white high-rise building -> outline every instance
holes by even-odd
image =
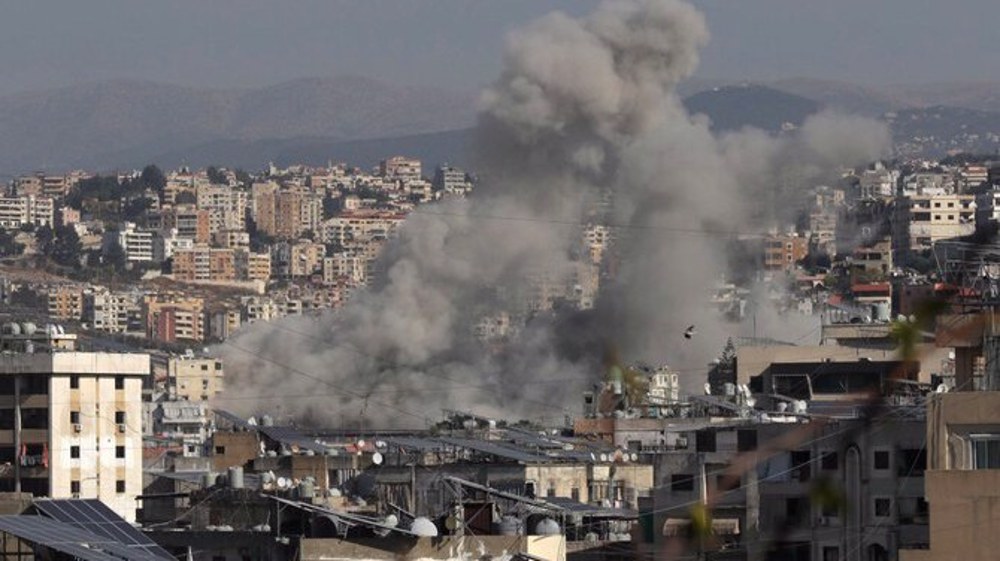
[[[75,335],[65,335],[57,325],[40,329],[30,324],[4,324],[0,338],[0,462],[0,489],[56,498],[98,498],[127,520],[134,521],[136,517],[136,497],[143,493],[142,434],[142,384],[150,369],[150,355],[137,353],[79,352],[75,350]]]

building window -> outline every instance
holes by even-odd
[[[716,434],[714,430],[704,430],[696,432],[696,451],[701,452],[716,452]]]
[[[116,458],[125,458],[125,447],[123,446],[116,446],[115,449]]]
[[[742,429],[737,431],[737,450],[741,452],[754,451],[757,447],[757,432],[753,429]]]
[[[118,424],[125,424],[126,422],[126,413],[123,411],[116,411],[115,414],[115,423]]]
[[[811,455],[809,450],[800,450],[790,452],[790,460],[792,468],[790,474],[791,479],[803,482],[809,481],[811,474],[810,466],[811,460]]]
[[[716,476],[716,490],[721,493],[730,491],[738,488],[740,483],[739,477],[731,474],[724,474]]]
[[[79,387],[79,376],[77,375],[71,375],[69,380],[69,384],[71,389],[78,389]]]
[[[689,474],[673,474],[671,477],[671,491],[679,492],[680,491],[694,491],[694,476]]]
[[[80,457],[80,447],[76,445],[70,447],[70,457],[73,459],[79,459]]]
[[[71,411],[70,414],[70,423],[73,424],[79,424],[80,422],[80,412],[78,411]]]
[[[989,435],[973,435],[971,438],[972,445],[973,469],[1000,469],[1000,435],[991,434]]]
[[[126,484],[125,480],[116,480],[116,493],[120,494],[125,493],[126,489]]]
[[[874,452],[874,470],[886,470],[890,468],[890,455],[888,451],[883,450],[879,450]]]
[[[48,409],[40,408],[26,408],[21,410],[21,427],[24,429],[45,429],[49,428]]]
[[[79,494],[80,492],[80,481],[76,480],[72,480],[70,484],[70,489],[71,493],[75,494]]]
[[[821,465],[821,469],[830,471],[831,470],[837,470],[838,466],[838,457],[836,452],[826,452],[822,454]]]
[[[573,487],[571,490],[571,496],[572,500],[579,502],[580,500],[580,489],[577,487]]]
[[[891,508],[892,500],[889,498],[882,497],[874,499],[874,517],[887,518],[891,516]]]
[[[525,495],[530,498],[535,498],[536,494],[536,487],[535,482],[529,481],[525,483]],[[224,447],[223,452],[219,452],[220,447],[216,447],[216,453],[224,453]]]
[[[123,376],[115,376],[115,388],[116,390],[120,390],[124,389],[125,385],[125,377]]]
[[[838,546],[824,546],[822,549],[822,561],[840,561],[840,552]]]

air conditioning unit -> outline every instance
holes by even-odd
[[[78,423],[73,423],[73,428],[74,432],[78,433],[82,432],[82,424]]]
[[[127,428],[127,425],[123,423],[117,425],[118,431],[120,433],[125,433]]]

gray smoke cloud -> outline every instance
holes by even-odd
[[[482,94],[477,143],[482,184],[472,198],[425,207],[412,214],[384,255],[385,276],[378,286],[353,298],[344,308],[317,318],[291,318],[247,328],[218,348],[227,362],[228,389],[217,405],[247,414],[265,411],[328,425],[421,426],[438,418],[442,408],[473,410],[485,415],[557,419],[579,412],[580,393],[603,376],[602,358],[611,347],[625,359],[670,364],[685,371],[701,367],[718,354],[727,336],[740,329],[716,319],[707,306],[711,286],[724,272],[723,243],[740,231],[760,227],[753,205],[793,161],[821,171],[845,159],[877,157],[885,139],[866,122],[817,115],[790,138],[777,139],[754,130],[714,138],[704,118],[688,116],[673,88],[697,67],[698,50],[709,38],[700,12],[678,0],[605,1],[593,14],[579,19],[554,12],[509,35],[502,76]],[[617,239],[614,275],[606,279],[595,310],[540,313],[500,349],[486,348],[472,337],[472,324],[497,310],[515,310],[541,277],[566,285],[579,266],[575,258],[583,225],[594,220],[611,225]],[[687,325],[698,324],[699,336],[688,342],[681,335]],[[688,388],[700,387],[704,373],[689,372]]]

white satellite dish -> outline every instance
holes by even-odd
[[[633,452],[629,454],[631,461],[634,462],[638,461],[638,454],[634,452]]]
[[[942,383],[937,386],[935,390],[936,393],[947,393],[948,391],[948,387],[946,384]]]
[[[590,458],[592,462],[596,462],[597,461],[597,457],[592,451],[590,454]]]
[[[284,489],[288,488],[289,484],[290,483],[288,479],[284,477],[279,477],[277,480],[277,485],[279,489]]]
[[[706,382],[704,385],[704,394],[707,395],[711,395],[711,387],[710,383]]]
[[[364,447],[366,443],[365,442],[363,439],[359,439],[356,444],[356,445],[359,449]]]
[[[608,454],[604,453],[601,453],[600,456],[600,461],[603,462],[607,462],[609,459]]]
[[[372,463],[375,465],[380,465],[383,463],[384,459],[382,454],[378,452],[375,452],[372,456]]]

